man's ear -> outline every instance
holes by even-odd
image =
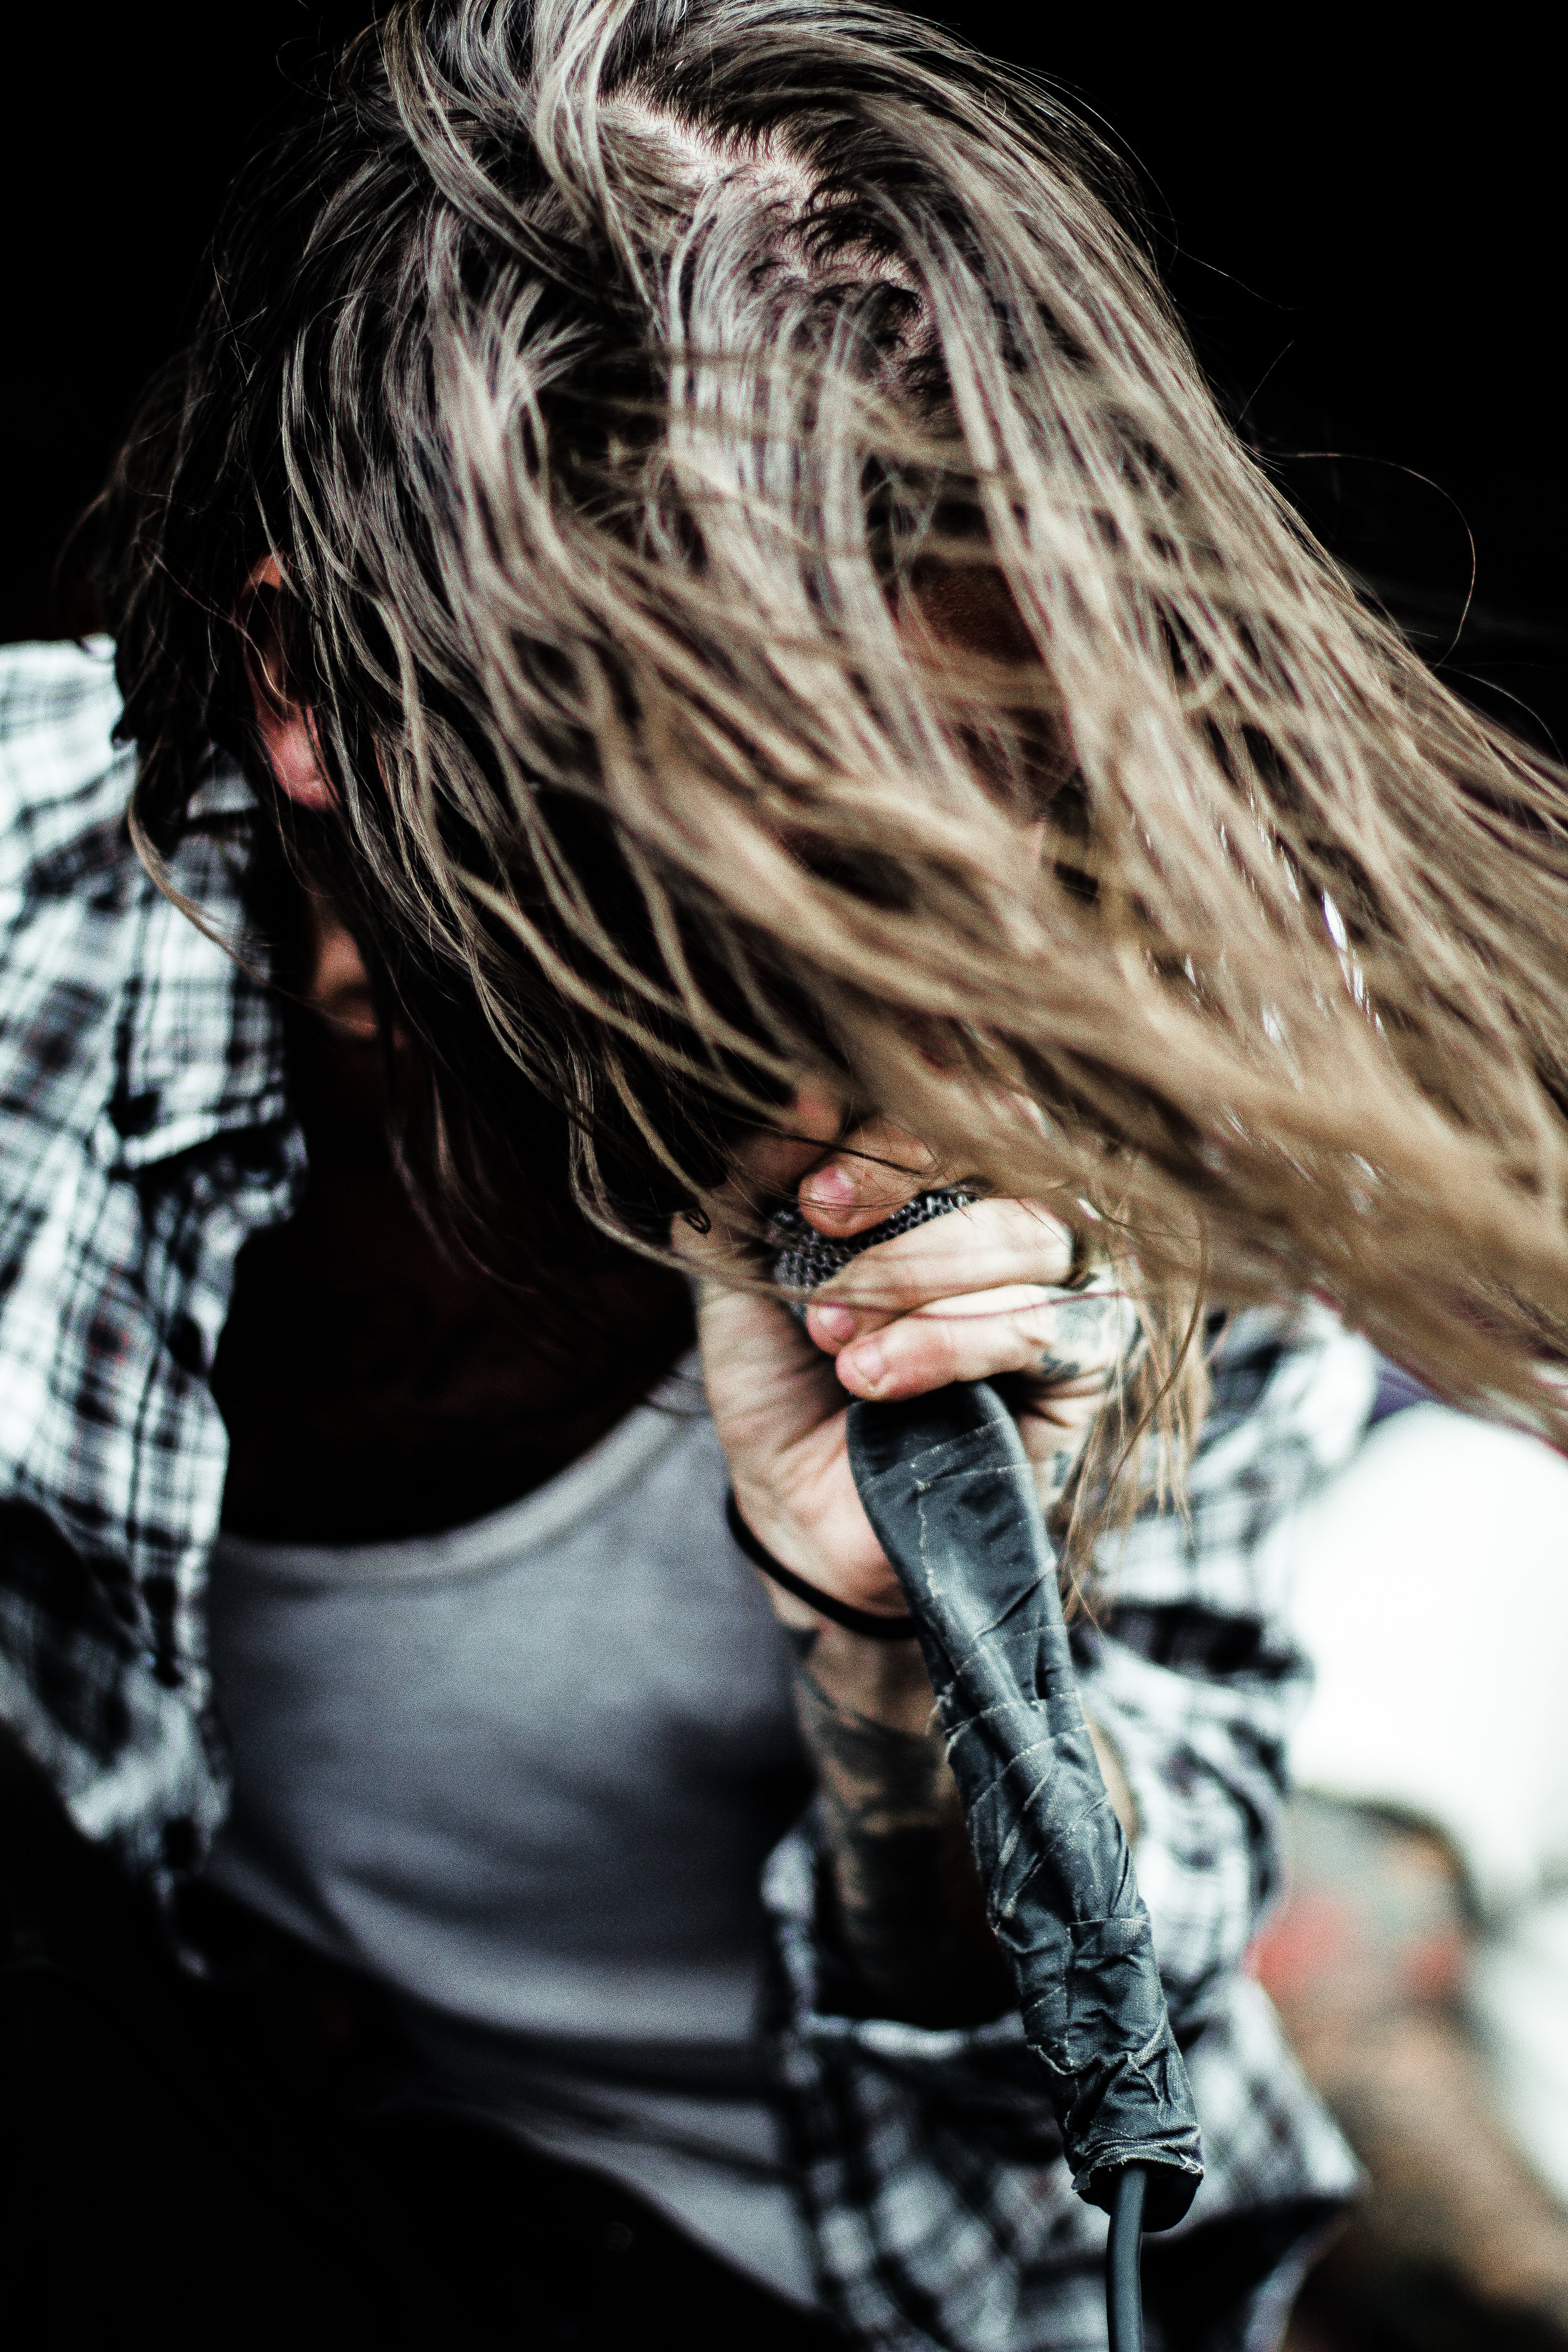
[[[286,592],[277,559],[269,556],[255,567],[243,591],[237,617],[245,643],[245,665],[259,734],[279,789],[300,807],[317,811],[331,806],[334,795],[320,764],[310,709],[296,698],[289,676],[282,604]]]

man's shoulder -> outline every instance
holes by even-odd
[[[133,748],[117,746],[112,734],[121,710],[109,639],[14,645],[0,647],[0,893],[26,895],[30,884],[42,885],[51,870],[115,863],[123,851],[122,822],[136,766]]]

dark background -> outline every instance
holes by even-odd
[[[1554,68],[1522,32],[1523,12],[1468,19],[1464,41],[1380,48],[1351,11],[1260,29],[1256,16],[1004,6],[974,0],[944,16],[985,47],[1049,78],[1096,119],[1137,167],[1146,215],[1164,268],[1222,394],[1328,541],[1363,573],[1466,690],[1568,741],[1560,562],[1564,520],[1556,254],[1562,226],[1552,168],[1560,138]],[[321,48],[370,18],[374,0],[250,0],[245,7],[41,14],[8,50],[9,351],[4,372],[5,504],[0,638],[61,633],[48,583],[58,544],[97,484],[142,380],[177,340],[205,240],[227,177]]]

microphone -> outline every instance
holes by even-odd
[[[1083,1711],[1035,1474],[1011,1415],[990,1382],[977,1380],[905,1402],[848,1405],[848,1454],[859,1497],[904,1592],[930,1674],[992,1927],[1013,1968],[1026,2038],[1039,2061],[1078,2194],[1112,2215],[1107,2265],[1112,2352],[1136,2352],[1142,2341],[1137,2272],[1140,2231],[1169,2229],[1187,2212],[1203,2174],[1200,2134],[1185,2068],[1170,2026],[1151,1935],[1125,1836],[1107,1793]],[[868,1247],[966,1204],[974,1195],[942,1187],[923,1193],[882,1223],[843,1243],[819,1236],[793,1205],[773,1217],[773,1279],[797,1292],[813,1287]]]

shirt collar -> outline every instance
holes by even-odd
[[[216,759],[191,805],[196,823],[167,860],[167,880],[201,915],[198,924],[147,876],[138,887],[134,937],[118,1033],[113,1091],[108,1107],[106,1147],[115,1163],[131,1171],[151,1167],[209,1141],[222,1132],[275,1127],[289,1118],[282,1024],[264,946],[248,927],[240,885],[248,820],[256,814],[256,801],[237,767]]]

